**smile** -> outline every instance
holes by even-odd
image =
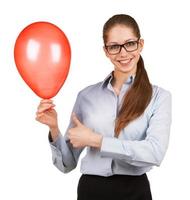
[[[119,62],[122,64],[126,64],[131,63],[129,62],[133,59],[128,59],[124,60],[120,60]]]

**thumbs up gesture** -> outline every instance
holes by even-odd
[[[74,127],[74,128],[69,129],[68,134],[68,138],[70,139],[70,143],[74,146],[72,147],[79,148],[89,146],[99,148],[101,147],[102,137],[101,135],[94,132],[89,128],[83,125],[77,117],[75,113],[73,113],[72,116],[72,120],[75,126]]]

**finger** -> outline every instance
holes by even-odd
[[[37,119],[41,118],[43,115],[44,117],[44,113],[37,113],[36,116]]]
[[[53,103],[53,100],[49,99],[43,99],[39,102],[42,103]]]
[[[71,141],[71,136],[69,135],[67,136],[69,141]]]
[[[56,105],[52,102],[40,102],[40,105],[39,103],[38,108],[42,107],[43,106],[50,105],[54,105],[54,106]]]
[[[41,121],[41,120],[43,116],[44,115],[36,115],[36,119],[35,117],[36,121]]]
[[[72,133],[73,128],[70,128],[68,131],[68,136],[69,138]]]
[[[40,105],[38,108],[37,112],[39,113],[44,112],[55,107],[55,105],[53,104],[42,104],[44,105]]]
[[[47,110],[44,112],[44,113],[49,115],[55,112],[56,113],[55,109],[51,108]]]
[[[77,126],[81,126],[82,124],[80,121],[77,117],[75,113],[72,113],[72,119],[73,123]]]

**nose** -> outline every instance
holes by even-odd
[[[120,55],[122,56],[126,56],[128,53],[123,45],[121,48]]]

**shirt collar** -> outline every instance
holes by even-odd
[[[103,81],[101,86],[104,88],[109,84],[107,83],[110,83],[113,78],[113,72],[112,72],[107,76],[106,77]]]
[[[111,85],[111,81],[113,78],[113,71],[103,80],[102,85],[102,87],[105,88],[108,84],[109,82]],[[130,76],[128,76],[130,77],[126,80],[124,84],[125,84],[129,85],[133,83],[135,78],[135,74]]]

